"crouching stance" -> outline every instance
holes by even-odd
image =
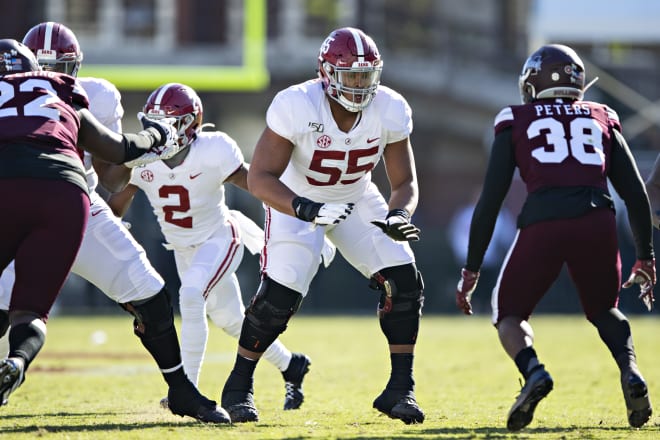
[[[233,422],[257,421],[259,416],[254,400],[253,374],[260,356],[286,328],[290,318],[299,308],[316,273],[325,237],[331,241],[351,265],[364,275],[381,294],[379,312],[381,328],[389,343],[391,362],[391,377],[384,390],[372,404],[377,410],[406,423],[422,423],[425,416],[414,398],[413,357],[421,313],[423,285],[408,241],[419,239],[419,231],[409,220],[417,205],[418,193],[415,166],[409,137],[412,127],[410,107],[402,96],[379,83],[382,64],[374,41],[359,29],[343,28],[331,33],[322,45],[318,60],[319,78],[282,90],[268,108],[267,125],[256,147],[248,174],[248,188],[266,206],[265,245],[261,257],[262,283],[246,312],[241,331],[236,361],[222,392],[222,405],[229,413]],[[386,200],[371,181],[371,172],[382,156],[390,183],[390,199]],[[317,121],[311,129],[307,121]]]

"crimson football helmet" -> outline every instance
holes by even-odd
[[[191,88],[185,85],[178,83],[168,83],[153,91],[148,98],[143,110],[147,118],[151,119],[172,118],[176,119],[174,126],[178,129],[179,143],[181,147],[186,147],[192,142],[202,127],[203,111],[202,103],[196,92]]]
[[[33,27],[28,31],[23,39],[23,43],[30,48],[36,56],[37,60],[44,70],[56,71],[68,74],[72,76],[76,76],[80,67],[83,57],[77,38],[69,28],[62,24],[54,22],[44,22]]]
[[[550,98],[565,98],[582,100],[585,89],[585,70],[583,62],[574,50],[567,46],[558,44],[551,44],[543,46],[529,56],[524,65],[519,78],[519,86],[522,102],[529,103],[537,99]]]
[[[39,71],[41,69],[34,55],[29,48],[16,40],[12,39],[0,39],[0,76],[14,73],[18,73],[32,71]]]
[[[333,30],[321,46],[318,59],[318,74],[322,81],[325,92],[332,99],[339,103],[347,110],[353,112],[361,111],[370,104],[377,91],[382,70],[383,63],[376,45],[372,39],[361,30],[349,27]]]

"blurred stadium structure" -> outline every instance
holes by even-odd
[[[416,154],[421,196],[415,222],[422,230],[422,240],[414,245],[426,285],[426,313],[454,313],[453,294],[458,272],[444,231],[455,209],[469,198],[481,182],[487,158],[493,118],[501,107],[519,102],[517,76],[528,53],[546,41],[572,45],[587,63],[587,78],[601,77],[586,97],[608,103],[620,113],[625,133],[645,176],[660,148],[660,13],[660,3],[643,0],[441,0],[24,0],[19,3],[0,0],[4,12],[0,19],[5,36],[20,39],[32,25],[49,19],[67,24],[78,36],[85,55],[81,75],[103,76],[116,82],[122,92],[126,115],[123,122],[127,131],[139,128],[134,116],[152,89],[172,79],[198,87],[205,107],[205,119],[237,139],[249,161],[253,146],[264,125],[265,110],[273,95],[281,88],[314,76],[319,45],[332,28],[357,25],[373,36],[382,53],[385,66],[382,81],[403,93],[412,105],[415,124],[412,140]],[[302,309],[306,313],[373,311],[378,297],[367,288],[367,282],[339,257],[328,270],[321,270]],[[179,286],[171,255],[161,247],[162,236],[145,199],[135,203],[127,219],[174,294]],[[72,277],[58,303],[62,312],[112,307],[106,298],[86,283]],[[547,312],[579,312],[579,305],[565,276],[540,307]],[[258,259],[247,254],[239,273],[245,299],[251,297],[258,283]],[[229,192],[229,203],[262,223],[262,206],[251,197],[232,188]],[[624,271],[628,271],[633,261],[626,223],[621,224]],[[515,214],[522,202],[523,186],[515,181],[506,204]],[[643,310],[631,292],[623,295],[622,308],[630,314]],[[130,78],[146,75],[148,89],[141,89]],[[373,175],[377,182],[385,181],[381,168]]]

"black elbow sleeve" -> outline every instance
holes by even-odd
[[[158,131],[153,128],[148,128],[136,134],[130,133],[122,134],[124,150],[124,158],[123,162],[126,162],[135,159],[143,154],[151,148],[162,145],[163,141]]]

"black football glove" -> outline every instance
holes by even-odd
[[[409,213],[403,209],[392,209],[388,214],[385,221],[377,220],[370,221],[371,223],[380,228],[383,232],[396,241],[418,241],[419,239],[420,230],[409,221]]]
[[[297,218],[305,221],[314,223],[318,225],[324,225],[337,224],[348,216],[353,211],[354,203],[321,203],[315,202],[303,197],[295,197],[292,202],[292,206]]]

